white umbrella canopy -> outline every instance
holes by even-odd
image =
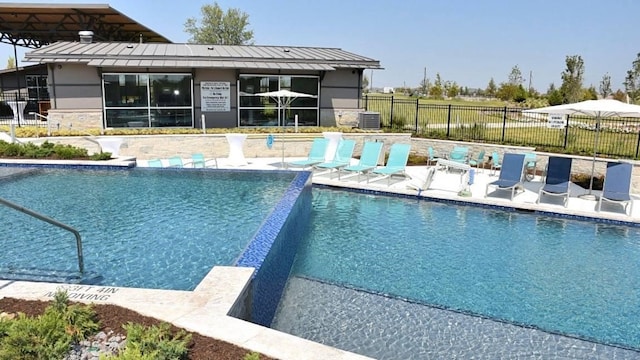
[[[524,110],[523,113],[541,113],[565,115],[582,115],[595,117],[596,123],[596,131],[594,143],[593,160],[591,172],[591,176],[588,196],[592,196],[593,180],[598,145],[598,141],[600,129],[600,123],[603,118],[617,118],[640,117],[640,106],[638,105],[624,103],[617,100],[606,99],[600,100],[588,100],[575,103],[552,106],[534,109]]]
[[[254,96],[270,97],[276,99],[279,107],[285,109],[292,103],[295,99],[304,97],[305,98],[315,98],[318,96],[310,94],[300,93],[284,89],[282,90],[274,91],[258,93],[254,94]],[[278,112],[278,121],[280,124],[280,112]]]

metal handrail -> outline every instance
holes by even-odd
[[[26,214],[73,233],[76,239],[76,243],[77,249],[79,270],[82,274],[84,271],[84,265],[82,247],[82,243],[80,233],[74,228],[58,221],[45,215],[36,212],[7,200],[0,197],[0,204],[1,204]]]

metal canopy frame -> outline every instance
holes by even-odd
[[[92,31],[96,40],[102,41],[151,42],[170,43],[170,40],[133,20],[106,4],[39,4],[1,3],[0,8],[0,43],[31,48],[39,48],[57,41],[79,41],[78,32],[86,30]]]

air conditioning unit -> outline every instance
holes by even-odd
[[[358,127],[361,129],[380,129],[380,112],[365,112],[360,112],[359,116]]]

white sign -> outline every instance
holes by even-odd
[[[549,114],[548,119],[547,128],[549,128],[562,129],[566,127],[566,120],[564,115],[558,114]]]
[[[230,82],[203,81],[200,83],[201,91],[201,112],[230,112]]]

